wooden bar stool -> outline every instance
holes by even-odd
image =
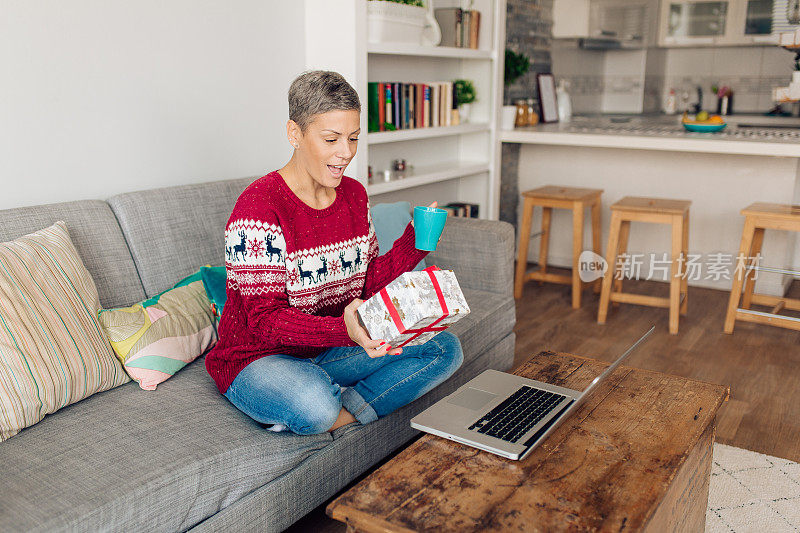
[[[572,308],[579,308],[581,303],[582,282],[579,276],[579,257],[582,251],[584,236],[584,212],[587,207],[591,208],[592,241],[594,252],[600,254],[601,202],[602,189],[576,188],[547,185],[543,187],[523,192],[524,201],[522,222],[520,228],[520,241],[515,280],[515,298],[521,298],[524,283],[529,280],[572,285]],[[552,212],[553,208],[573,210],[573,254],[571,275],[547,273],[547,262]],[[528,248],[534,209],[537,205],[542,207],[542,224],[538,270],[526,273]]]
[[[686,258],[688,254],[688,230],[690,201],[665,199],[634,197],[625,197],[611,206],[612,216],[606,258],[608,268],[603,278],[598,317],[598,324],[605,324],[610,302],[669,308],[669,330],[672,335],[678,333],[679,314],[686,315],[688,303],[688,281],[684,275]],[[672,229],[670,294],[668,298],[640,295],[622,292],[622,279],[616,276],[618,255],[628,252],[627,248],[630,226],[632,221],[665,224],[671,225]]]
[[[756,258],[761,251],[765,229],[773,229],[800,232],[800,206],[794,205],[763,203],[755,203],[740,211],[745,217],[744,226],[724,326],[724,332],[729,334],[733,332],[735,320],[766,324],[800,331],[800,319],[778,314],[783,309],[800,311],[800,300],[754,293],[755,277],[756,271],[764,271],[798,276],[798,272],[784,269],[767,267],[758,265]],[[762,312],[749,309],[752,304],[767,306],[773,306],[771,312]],[[743,304],[739,308],[740,298]],[[741,293],[744,284],[744,294]]]

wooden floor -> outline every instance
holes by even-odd
[[[668,310],[623,304],[611,309],[606,325],[597,325],[596,318],[599,296],[586,290],[581,309],[572,310],[569,287],[528,282],[517,305],[515,368],[542,350],[561,351],[611,361],[623,351],[652,325],[656,325],[656,332],[628,360],[627,365],[725,385],[731,388],[730,400],[719,411],[716,441],[800,462],[800,333],[773,327],[737,322],[732,336],[722,332],[728,292],[690,287],[687,317],[681,317],[679,334],[668,334]],[[345,525],[327,518],[323,504],[286,531],[293,533],[307,532],[344,533]],[[665,283],[627,281],[624,290],[643,294],[666,296],[669,288]],[[788,296],[800,297],[800,282],[795,282]]]
[[[611,310],[606,325],[597,325],[596,318],[599,297],[587,289],[581,309],[573,310],[570,305],[570,289],[565,286],[528,282],[517,305],[515,367],[543,349],[561,351],[611,361],[653,324],[657,330],[628,360],[627,365],[730,386],[730,398],[719,412],[716,441],[800,462],[800,332],[737,321],[733,335],[724,334],[722,330],[729,292],[689,287],[688,315],[680,319],[679,334],[668,334],[668,310],[623,304]],[[668,296],[668,286],[664,282],[627,281],[623,290],[642,294]],[[789,294],[796,298],[800,293],[800,282],[794,282]]]

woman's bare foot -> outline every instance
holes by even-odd
[[[333,425],[328,431],[332,431],[340,427],[353,422],[356,422],[356,420],[345,408],[341,408],[337,419]]]

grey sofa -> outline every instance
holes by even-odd
[[[153,391],[142,391],[135,382],[95,395],[58,411],[0,444],[0,531],[281,531],[341,490],[344,486],[416,435],[408,419],[486,368],[509,369],[513,361],[515,310],[512,292],[513,230],[509,224],[493,221],[450,218],[437,251],[429,256],[432,263],[455,270],[473,313],[450,328],[461,340],[466,360],[458,372],[442,385],[394,414],[365,426],[349,425],[328,434],[309,436],[269,432],[232,406],[216,389],[200,357]],[[0,211],[0,243],[65,220],[75,245],[96,283],[104,308],[129,305],[163,291],[204,264],[223,265],[222,234],[235,200],[251,180],[230,180],[124,194],[102,201],[81,201]]]

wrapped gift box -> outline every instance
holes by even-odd
[[[372,339],[386,340],[392,348],[422,344],[468,314],[470,310],[453,272],[449,270],[441,270],[434,266],[421,271],[408,272],[401,275],[372,297],[364,302],[357,310],[359,318]]]

